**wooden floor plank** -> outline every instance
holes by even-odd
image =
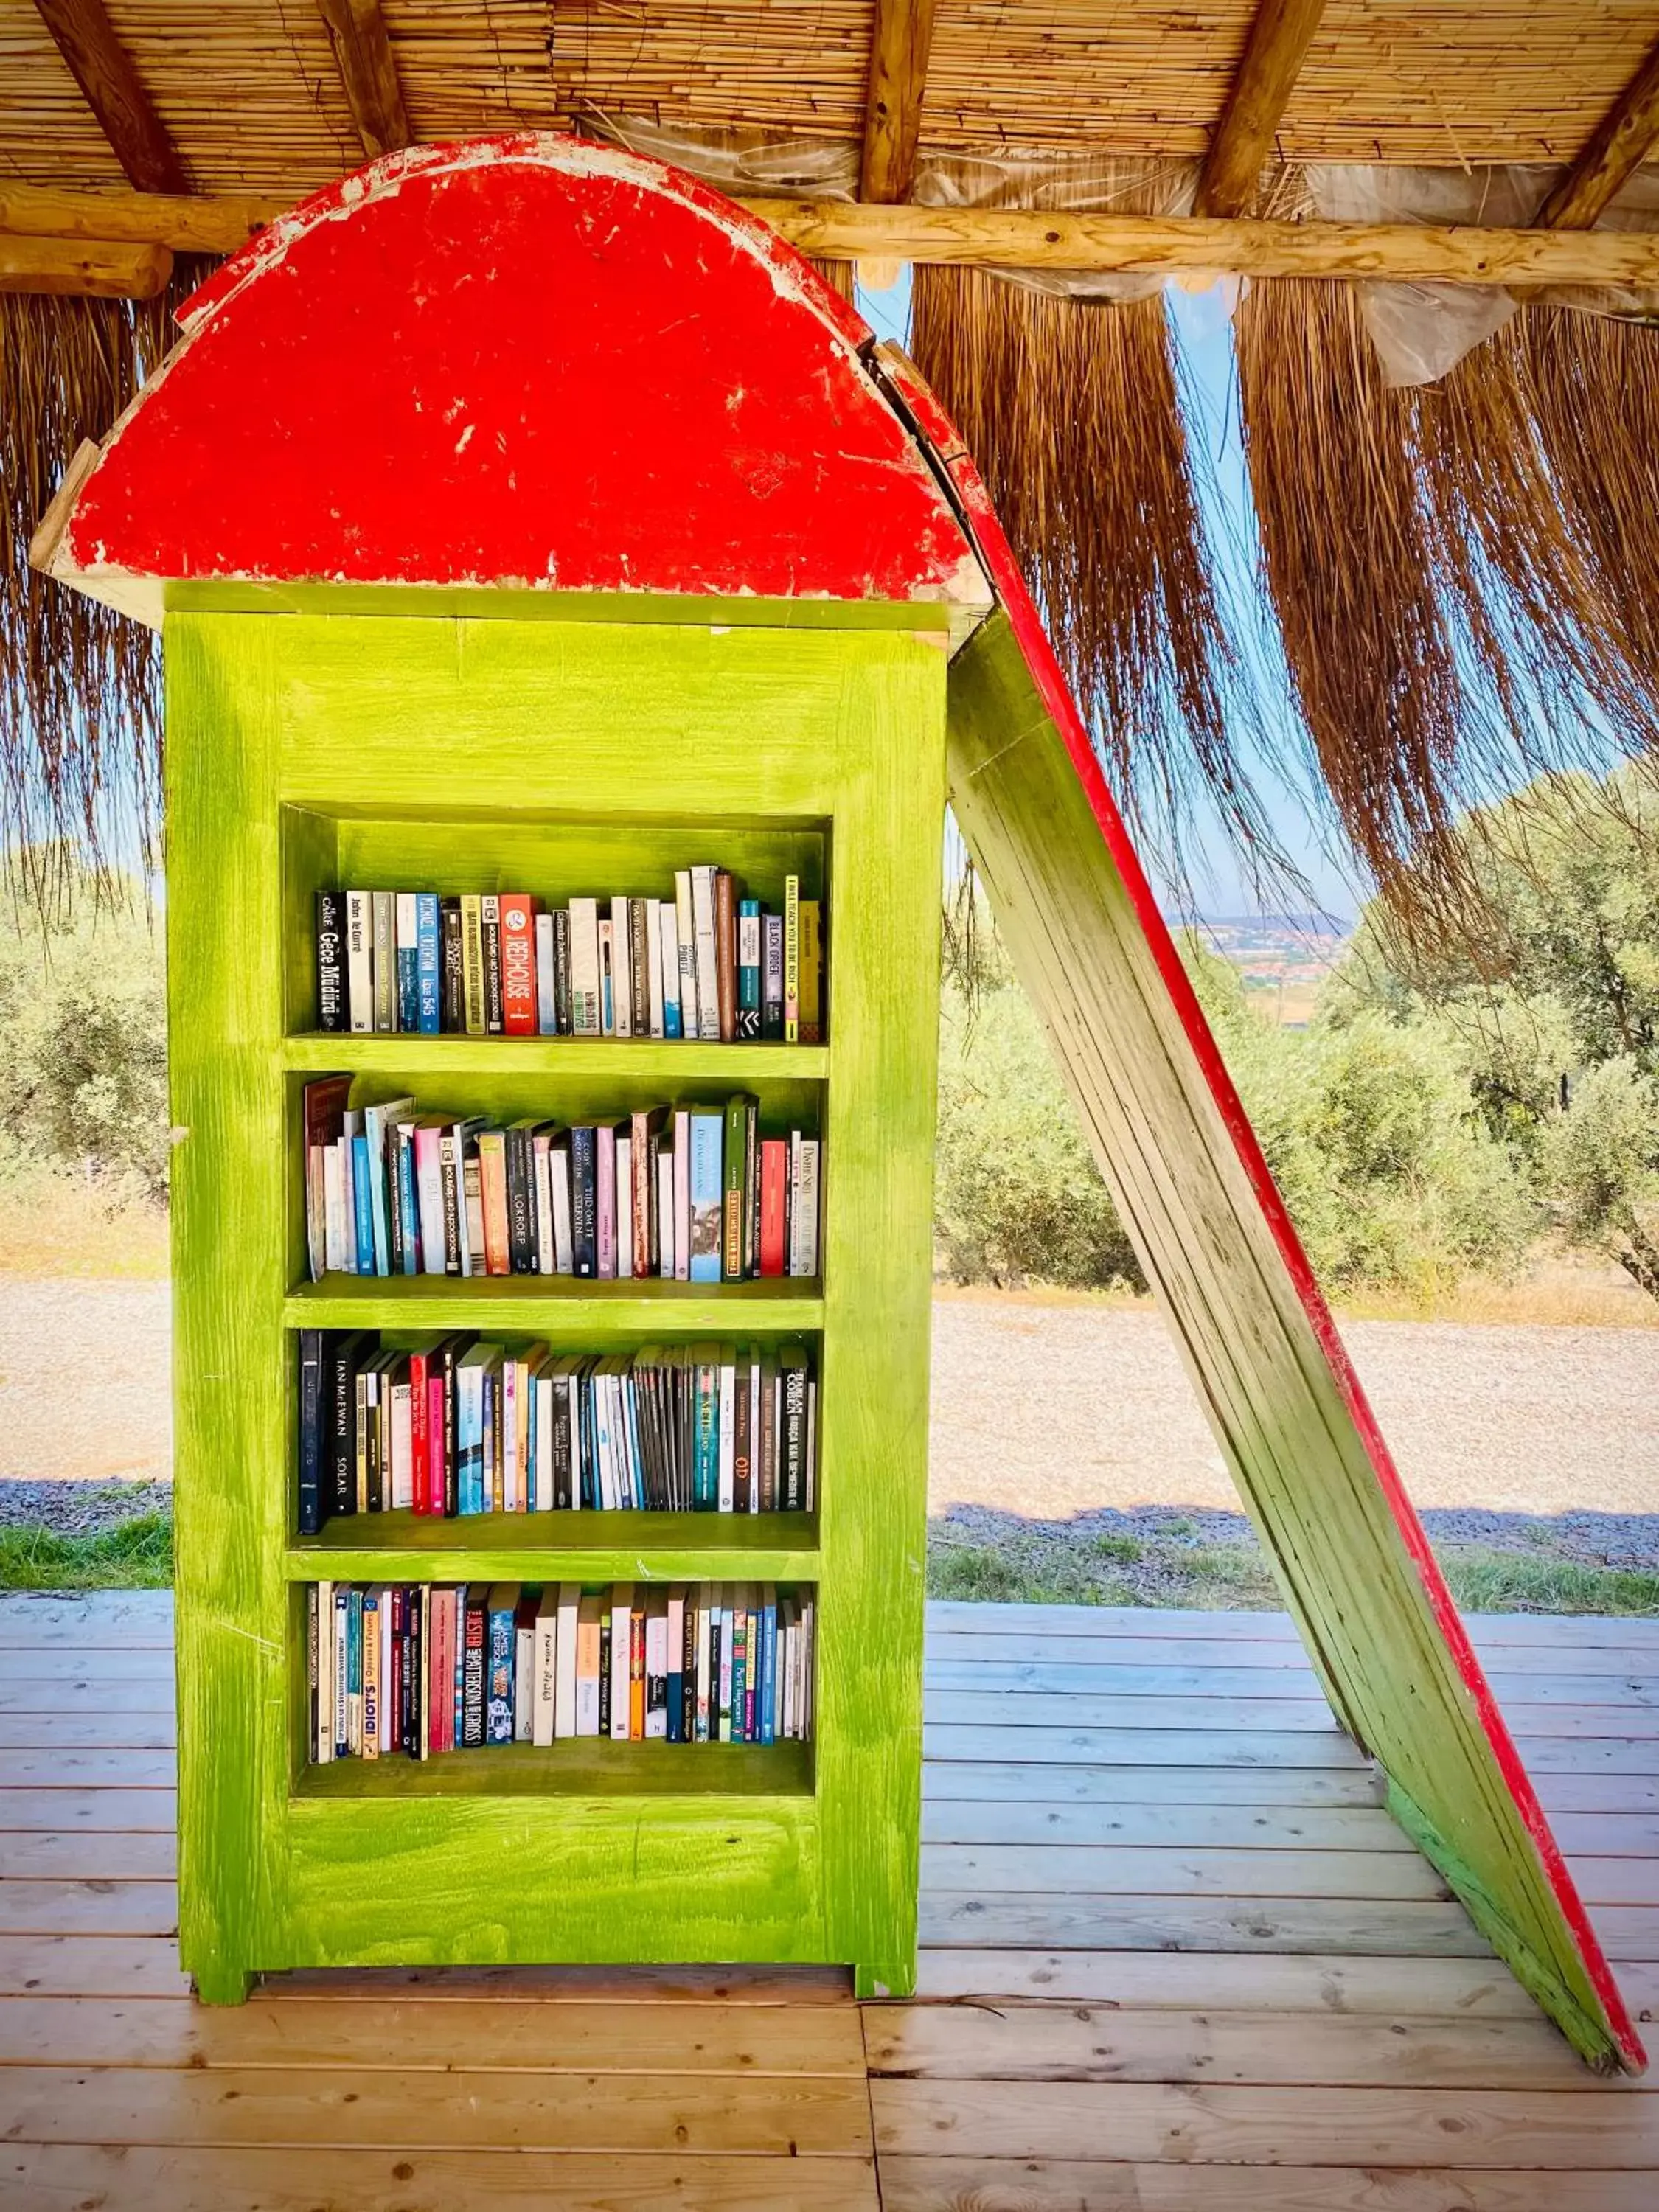
[[[1097,1695],[1081,1689],[1060,1693],[1028,1687],[994,1688],[977,1686],[930,1689],[925,1708],[931,1731],[975,1725],[988,1735],[1030,1728],[1049,1728],[1060,1719],[1074,1730],[1202,1730],[1267,1736],[1304,1731],[1318,1739],[1346,1742],[1322,1697]],[[1504,1716],[1517,1735],[1536,1739],[1640,1739],[1651,1756],[1659,1760],[1659,1728],[1644,1708],[1638,1705],[1548,1705],[1505,1700]]]
[[[86,1881],[137,1880],[175,1880],[177,1870],[177,1847],[173,1832],[82,1830],[67,1832],[35,1831],[9,1833],[0,1839],[0,1867],[7,1879],[30,1878]]]
[[[412,1994],[430,2003],[465,2002],[494,1996],[537,2002],[676,2003],[768,2007],[817,2005],[855,2008],[849,1969],[810,1966],[695,1965],[664,1966],[550,1965],[302,1970],[264,1976],[262,1991],[282,2000],[325,1996],[334,2002],[382,2005]]]
[[[1048,1660],[960,1660],[929,1656],[924,1680],[927,1693],[966,1692],[990,1696],[1024,1693],[1057,1698],[1096,1697],[1130,1699],[1195,1698],[1237,1701],[1247,1712],[1260,1701],[1291,1700],[1328,1711],[1328,1705],[1312,1671],[1196,1666],[1167,1659],[1163,1664],[1056,1663]],[[1562,1674],[1530,1669],[1488,1673],[1492,1691],[1503,1705],[1628,1708],[1632,1717],[1649,1713],[1646,1721],[1632,1717],[1628,1724],[1638,1732],[1659,1731],[1659,1679],[1637,1672]]]
[[[1114,2159],[1301,2166],[1314,2163],[1411,2169],[1431,2157],[1436,2166],[1457,2171],[1489,2166],[1573,2173],[1659,2167],[1659,2097],[1539,2090],[1235,2087],[1125,2083],[877,2080],[870,2084],[878,2154],[952,2152],[981,2158]]]
[[[1193,1765],[1140,1765],[1124,1761],[1056,1760],[974,1758],[969,1747],[963,1757],[935,1754],[923,1770],[924,1803],[1041,1801],[1047,1804],[1073,1802],[1133,1808],[1210,1805],[1355,1808],[1378,1807],[1382,1802],[1383,1788],[1371,1767],[1357,1759],[1339,1768],[1299,1766]],[[1597,1780],[1595,1789],[1642,1790],[1637,1780],[1611,1784]],[[1144,1757],[1149,1747],[1138,1735],[1127,1741]]]
[[[111,1831],[173,1832],[176,1826],[176,1793],[172,1788],[130,1788],[113,1786],[9,1788],[0,1784],[0,1834],[33,1831],[76,1832]]]
[[[59,1881],[0,1879],[0,1935],[163,1936],[175,1932],[178,1920],[177,1892],[172,1881]]]
[[[7,2212],[879,2212],[873,2164],[868,2157],[495,2154],[422,2149],[304,2148],[230,2150],[52,2145],[0,2153],[0,2205]]]
[[[868,2007],[865,2017],[866,2054],[872,2074],[959,2080],[1081,2080],[1250,2084],[1553,2089],[1611,2094],[1656,2093],[1627,2081],[1590,2077],[1565,2040],[1541,2015],[1460,2020],[1390,2014],[1341,2016],[1268,2010],[1221,2013],[1048,2004],[1009,2008],[910,2004]]]
[[[924,1845],[1105,1844],[1178,1850],[1414,1853],[1416,1847],[1381,1808],[1332,1808],[1255,1804],[1121,1804],[999,1798],[985,1801],[930,1798],[923,1803],[921,1831]],[[1616,1816],[1597,1816],[1587,1827],[1598,1837],[1604,1827],[1626,1837],[1628,1850],[1642,1850],[1650,1823],[1644,1817],[1622,1821]],[[1650,1826],[1659,1841],[1659,1820]]]
[[[561,2151],[852,2157],[871,2154],[870,2108],[864,2080],[816,2076],[605,2075],[580,2077],[580,2089],[558,2075],[263,2069],[15,2068],[5,2074],[9,2142],[120,2144]]]
[[[94,1644],[105,1649],[172,1649],[175,1609],[170,1590],[60,1593],[0,1592],[0,1648],[29,1650],[48,1640],[76,1646]]]
[[[93,1641],[76,1646],[66,1640],[33,1643],[22,1646],[0,1647],[0,1683],[83,1684],[94,1682],[138,1681],[173,1687],[175,1663],[170,1643],[131,1649]]]
[[[1390,2172],[1385,2178],[1360,2168],[1127,2164],[1042,2158],[1008,2161],[943,2156],[888,2154],[880,2160],[883,2212],[1651,2212],[1659,2176],[1649,2172],[1616,2173]]]
[[[241,2007],[205,2008],[185,2000],[0,1998],[0,2066],[286,2069],[539,2074],[812,2075],[862,2080],[865,2069],[860,2018],[854,2008],[568,2002],[556,2008],[495,1996],[444,2005],[416,1999],[378,2006],[258,1993]]]
[[[18,1676],[0,1673],[0,1714],[56,1716],[154,1714],[173,1714],[174,1693],[171,1675],[161,1680],[129,1680],[118,1675],[105,1680],[91,1680],[78,1676]]]
[[[1466,1959],[1355,1956],[1340,1952],[1307,1954],[1148,1953],[957,1946],[925,1947],[919,1957],[918,1997],[947,2002],[1041,2002],[1208,2011],[1272,2008],[1328,2015],[1432,2014],[1452,2019],[1536,2017],[1534,2002],[1505,1968],[1492,1955]],[[1659,1971],[1625,1966],[1618,1977],[1631,2002],[1659,1998]]]
[[[126,1713],[86,1711],[58,1714],[0,1711],[0,1752],[16,1750],[52,1754],[81,1750],[172,1750],[176,1745],[175,1719],[172,1711]]]
[[[927,1945],[1103,1950],[1346,1954],[1352,1956],[1480,1957],[1489,1953],[1459,1904],[1286,1899],[1224,1899],[1133,1895],[979,1894],[927,1891],[921,1901],[921,1941]],[[1596,1924],[1605,1943],[1610,1936],[1599,1915]]]
[[[1290,1616],[1282,1611],[1198,1610],[1032,1604],[987,1604],[971,1601],[933,1601],[927,1605],[928,1631],[976,1631],[994,1626],[999,1633],[1031,1636],[1145,1637],[1154,1633],[1174,1643],[1193,1638],[1300,1644]],[[1601,1646],[1611,1649],[1659,1648],[1659,1615],[1467,1614],[1463,1620],[1477,1646]]]
[[[931,1705],[924,1726],[924,1755],[930,1762],[971,1761],[976,1765],[1022,1764],[1146,1766],[1163,1765],[1213,1771],[1231,1767],[1370,1773],[1369,1765],[1352,1741],[1333,1728],[1284,1732],[1248,1730],[1069,1725],[995,1725],[985,1715],[952,1722],[933,1719]]]
[[[58,1747],[0,1750],[0,1787],[68,1791],[90,1788],[156,1789],[173,1793],[176,1784],[176,1757],[170,1747],[80,1749]]]
[[[97,1997],[100,1998],[175,1997],[189,1995],[190,1983],[179,1967],[177,1944],[172,1937],[106,1937],[46,1935],[0,1935],[0,1996]]]
[[[1273,1641],[1168,1637],[1156,1630],[1157,1615],[1142,1611],[1127,1615],[1135,1631],[1108,1638],[1094,1635],[1033,1636],[1006,1632],[994,1625],[1002,1608],[988,1605],[979,1609],[988,1619],[979,1628],[958,1631],[928,1630],[926,1645],[927,1662],[981,1661],[1013,1665],[1029,1662],[1229,1670],[1261,1680],[1271,1674],[1289,1674],[1316,1686],[1316,1680],[1301,1642],[1293,1637]],[[1651,1679],[1659,1673],[1659,1648],[1631,1647],[1621,1640],[1615,1620],[1606,1641],[1599,1644],[1486,1644],[1484,1663],[1489,1671],[1519,1675],[1538,1668],[1550,1679],[1584,1676],[1620,1677],[1633,1670]]]
[[[1164,1898],[1315,1898],[1446,1901],[1452,1893],[1428,1862],[1413,1850],[1181,1850],[1170,1846],[1043,1843],[923,1844],[921,1876],[926,1892],[970,1893],[988,1899],[1010,1893],[1102,1895],[1120,1893]],[[1630,1875],[1628,1887],[1644,1887],[1638,1876]]]

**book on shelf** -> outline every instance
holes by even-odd
[[[307,1743],[313,1764],[400,1756],[416,1760],[507,1745],[546,1748],[564,1739],[762,1745],[812,1739],[815,1701],[816,1593],[761,1582],[535,1586],[506,1583],[368,1585],[320,1582],[307,1588]]]
[[[601,1279],[652,1277],[715,1284],[778,1277],[815,1278],[819,1271],[821,1140],[811,1131],[766,1132],[757,1097],[736,1093],[723,1108],[647,1105],[618,1118],[572,1124],[528,1115],[501,1127],[479,1116],[424,1115],[413,1095],[351,1107],[352,1079],[343,1074],[307,1082],[302,1094],[306,1237],[309,1274],[570,1276]]]
[[[781,908],[769,911],[730,871],[704,864],[676,872],[672,894],[574,897],[552,908],[520,891],[460,894],[324,889],[314,895],[317,1025],[322,1031],[635,1038],[716,1042],[822,1042],[823,986],[821,904],[799,897],[799,877],[787,877]]]
[[[466,1332],[423,1333],[389,1344],[372,1332],[305,1330],[297,1334],[297,1532],[313,1537],[335,1516],[405,1510],[439,1517],[579,1510],[743,1513],[807,1512],[816,1508],[817,1380],[809,1347],[799,1342],[748,1344],[713,1340],[611,1355],[558,1352],[543,1342],[480,1339]]]

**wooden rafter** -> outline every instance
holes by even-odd
[[[1217,217],[1240,216],[1255,203],[1261,173],[1325,7],[1325,0],[1260,0],[1245,51],[1211,142],[1198,186],[1196,209],[1200,215]]]
[[[114,31],[100,0],[35,0],[36,7],[131,185],[151,193],[183,194],[190,189],[183,164],[131,58]]]
[[[830,260],[887,258],[919,262],[1152,273],[1214,272],[1330,278],[1376,277],[1462,283],[1659,284],[1659,234],[1583,231],[1065,215],[1008,209],[932,209],[822,201],[750,200],[745,204],[802,251]],[[0,182],[0,236],[159,245],[181,251],[232,252],[291,203],[246,196],[177,198],[32,187]]]
[[[1592,135],[1582,152],[1546,202],[1537,218],[1540,226],[1566,230],[1589,229],[1659,141],[1659,42],[1656,46]]]
[[[17,235],[0,233],[0,292],[145,299],[157,296],[165,287],[172,270],[173,254],[158,244]]]
[[[898,203],[908,196],[915,167],[921,116],[933,31],[936,0],[876,0],[870,57],[860,175],[860,198],[869,203]]]
[[[371,157],[410,145],[413,142],[401,86],[380,0],[318,0],[319,9],[331,38],[349,104],[366,154]]]

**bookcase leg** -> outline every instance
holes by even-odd
[[[192,1977],[197,2001],[208,2005],[230,2005],[246,2002],[252,1984],[253,1976],[230,1961],[217,1961],[197,1967]]]
[[[915,1994],[915,1970],[914,1959],[885,1962],[856,1962],[854,1968],[855,1996],[860,2002],[885,1997],[905,1998]]]

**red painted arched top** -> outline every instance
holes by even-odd
[[[263,233],[186,303],[182,341],[119,425],[76,497],[51,564],[56,574],[140,606],[150,581],[187,579],[988,604],[990,595],[960,526],[913,439],[875,386],[860,355],[869,331],[799,254],[740,210],[681,173],[613,149],[538,133],[388,155],[317,195]]]

